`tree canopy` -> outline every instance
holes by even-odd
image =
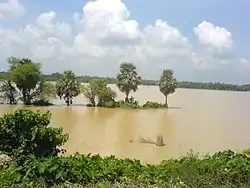
[[[130,92],[133,91],[135,92],[137,90],[138,86],[139,85],[141,81],[141,77],[138,74],[136,70],[136,66],[131,63],[122,63],[120,66],[120,71],[117,75],[117,86],[121,92],[125,93],[125,101],[128,101],[128,97]]]
[[[66,104],[69,105],[73,103],[73,98],[80,94],[81,90],[80,82],[79,81],[76,75],[70,70],[66,71],[64,71],[64,72],[59,80],[57,81],[56,86],[56,92],[60,99],[62,98],[64,99]]]
[[[176,88],[177,88],[177,82],[176,78],[175,78],[172,70],[168,69],[167,69],[165,70],[164,70],[160,78],[158,85],[160,90],[165,96],[165,103],[166,107],[168,105],[167,96],[172,93],[174,93]]]
[[[105,106],[105,103],[112,101],[114,101],[115,96],[116,98],[116,94],[109,86],[108,88],[107,83],[105,79],[92,79],[90,82],[90,84],[88,86],[84,87],[83,92],[86,98],[88,99],[92,106],[95,106],[96,104],[96,100],[95,102],[96,97],[98,99],[97,106],[101,106],[101,107]]]

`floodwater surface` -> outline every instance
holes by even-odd
[[[213,153],[219,150],[231,149],[239,151],[250,147],[250,93],[202,90],[182,89],[177,89],[176,93],[169,96],[169,104],[170,108],[167,110],[137,110],[117,109],[95,108],[88,108],[80,104],[86,104],[87,102],[83,95],[77,97],[74,102],[79,105],[69,107],[65,106],[63,101],[57,99],[55,102],[58,106],[46,107],[32,107],[32,109],[38,109],[42,111],[50,110],[52,114],[51,126],[55,127],[63,127],[64,131],[69,134],[69,140],[64,146],[69,154],[76,152],[98,154],[105,156],[114,155],[118,157],[139,159],[143,162],[150,163],[158,163],[163,160],[184,155],[191,151],[198,152],[202,155],[208,153]],[[131,94],[141,103],[151,101],[164,102],[164,96],[161,94],[156,86],[140,86],[137,92]],[[136,140],[142,137],[146,139],[156,140],[157,135],[162,135],[166,145],[163,147],[158,147],[154,145],[136,142],[130,142],[131,139]],[[22,107],[20,106],[14,106],[0,105],[0,115]],[[113,85],[110,86],[118,92],[118,99],[123,99],[124,95]]]

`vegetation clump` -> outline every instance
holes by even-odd
[[[120,66],[120,70],[117,76],[117,80],[116,84],[119,90],[125,94],[125,98],[124,101],[116,101],[115,99],[117,95],[108,85],[108,81],[105,79],[96,78],[91,80],[90,81],[88,86],[81,86],[79,78],[70,70],[62,72],[64,73],[55,75],[60,76],[56,82],[55,87],[53,83],[46,82],[41,72],[41,67],[39,63],[34,62],[30,59],[24,58],[11,57],[8,58],[9,68],[9,72],[5,73],[3,78],[4,78],[0,86],[0,98],[3,102],[7,102],[9,104],[16,104],[21,100],[25,106],[26,105],[45,106],[52,105],[52,99],[56,99],[57,95],[61,99],[63,99],[68,106],[73,104],[73,99],[80,94],[83,93],[89,102],[88,107],[126,108],[134,109],[151,108],[167,108],[167,95],[174,92],[176,87],[176,81],[171,70],[165,70],[159,82],[160,91],[166,96],[166,103],[165,105],[155,102],[148,101],[147,103],[141,106],[139,104],[133,97],[129,97],[129,95],[132,91],[135,92],[141,82],[141,78],[137,72],[136,66],[131,63],[122,63]]]
[[[36,112],[31,111],[22,109],[23,110],[17,110],[12,113],[6,114],[0,118],[0,151],[4,154],[6,154],[11,157],[19,158],[19,157],[32,155],[36,157],[43,157],[54,156],[63,151],[59,148],[68,140],[68,135],[61,133],[63,132],[62,128],[53,128],[49,126],[51,114],[48,112],[44,113]]]
[[[116,94],[111,88],[107,86],[107,84],[106,80],[102,79],[94,79],[92,80],[91,80],[88,86],[84,86],[82,87],[82,91],[84,95],[88,100],[91,103],[87,106],[94,107],[96,106],[101,107],[111,107],[114,105]]]
[[[21,167],[11,165],[0,170],[0,182],[1,187],[13,185],[29,185],[36,186],[43,185],[46,187],[66,184],[79,185],[85,186],[90,185],[101,184],[114,185],[118,183],[125,186],[129,181],[129,186],[156,187],[168,187],[172,186],[193,187],[249,187],[250,183],[250,158],[243,154],[239,154],[232,151],[225,151],[200,159],[193,155],[180,158],[181,159],[163,161],[160,165],[142,165],[140,161],[128,159],[118,159],[113,156],[107,157],[75,154],[67,157],[63,156],[58,156],[27,160],[25,164]]]
[[[1,94],[0,97],[3,102],[7,102],[7,104],[13,105],[18,103],[20,101],[25,105],[51,105],[50,100],[54,98],[55,94],[54,87],[53,85],[49,83],[44,81],[42,74],[40,70],[40,64],[31,60],[26,58],[22,58],[10,57],[9,59],[8,57],[9,71],[4,75],[3,79],[4,79],[1,83],[0,90]]]
[[[48,82],[42,81],[41,82],[38,87],[35,95],[33,105],[38,106],[45,106],[54,105],[51,102],[52,99],[56,99],[56,90],[53,84]]]
[[[156,102],[147,101],[145,104],[144,103],[142,107],[145,108],[156,108],[154,109],[161,108],[165,108],[169,107],[165,104],[163,104]]]

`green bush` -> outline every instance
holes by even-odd
[[[156,102],[147,101],[142,107],[145,108],[167,108],[169,107],[165,104],[163,104]]]
[[[38,101],[34,101],[32,104],[32,105],[37,106],[51,106],[54,104],[47,101],[41,100],[36,100]]]
[[[117,103],[117,107],[122,108],[133,109],[137,109],[141,108],[139,104],[138,105],[138,101],[135,100],[134,97],[131,97],[127,100],[129,101],[118,101]]]
[[[136,100],[132,97],[130,97],[127,102],[126,102],[122,100],[118,101],[112,100],[106,101],[103,106],[103,107],[110,108],[122,108],[133,109],[137,109],[141,108],[139,104],[138,105],[138,101],[134,101]]]
[[[43,157],[52,156],[56,155],[62,151],[59,147],[63,145],[68,139],[68,135],[62,133],[62,128],[53,128],[49,126],[51,116],[50,112],[42,113],[38,111],[36,112],[29,110],[17,110],[12,113],[6,114],[0,118],[0,150],[11,157],[15,157],[33,155],[36,157]]]
[[[238,154],[231,151],[225,151],[200,159],[192,155],[176,160],[171,160],[165,161],[158,165],[142,165],[138,160],[122,159],[118,159],[112,156],[103,158],[99,156],[82,155],[78,154],[66,157],[58,156],[36,159],[27,160],[25,164],[20,167],[6,169],[4,170],[13,173],[4,173],[0,174],[0,178],[3,177],[7,180],[12,182],[12,184],[22,184],[26,183],[34,185],[41,182],[47,187],[51,185],[59,185],[65,183],[78,184],[85,185],[101,183],[114,184],[118,183],[123,184],[130,181],[130,185],[144,185],[141,187],[168,187],[171,185],[179,185],[178,187],[243,187],[250,187],[250,158],[243,154]],[[4,183],[10,185],[9,181]]]

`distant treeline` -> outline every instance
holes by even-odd
[[[182,82],[178,82],[178,88],[182,88],[199,89],[218,90],[237,91],[250,91],[250,84],[244,85],[225,84],[223,83],[210,83],[196,82],[184,81],[180,81]],[[91,79],[98,78],[106,79],[108,84],[116,84],[116,80],[115,78],[107,77],[99,77],[95,76],[91,77],[92,76],[80,76],[78,77],[80,81],[85,83],[89,83]],[[60,78],[61,74],[59,73],[53,73],[49,75],[44,75],[44,79],[47,81],[56,81]],[[147,80],[143,79],[141,82],[142,85],[147,85],[152,86],[157,85],[157,81],[155,80]],[[0,72],[0,79],[4,79],[5,78],[6,72]]]

